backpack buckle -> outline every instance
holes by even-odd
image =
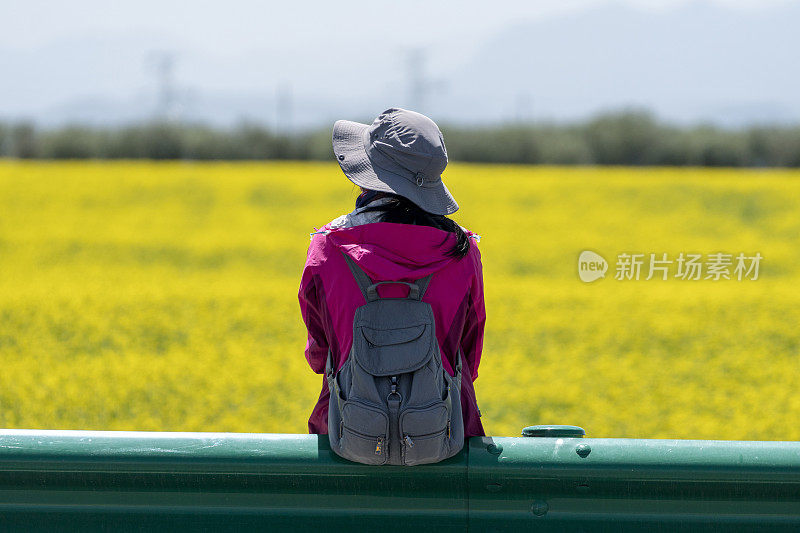
[[[391,403],[391,402],[395,401],[399,403],[402,399],[401,394],[397,390],[397,376],[391,376],[391,390],[387,397],[387,402]],[[394,395],[397,399],[391,399]]]

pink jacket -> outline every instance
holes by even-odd
[[[461,260],[448,257],[445,252],[456,242],[453,234],[432,227],[380,222],[374,222],[340,229],[329,223],[313,236],[302,277],[299,293],[301,313],[309,332],[305,354],[313,371],[323,375],[329,347],[337,370],[343,365],[351,347],[354,313],[365,301],[342,255],[343,250],[375,281],[414,281],[434,273],[423,300],[432,306],[435,318],[437,336],[445,369],[453,376],[457,350],[460,345],[463,355],[461,403],[466,437],[484,435],[472,382],[477,378],[483,341],[485,314],[481,260],[478,248],[472,238],[469,253]],[[320,397],[308,421],[309,433],[327,434],[328,388],[323,377]],[[379,286],[379,294],[384,297],[406,296],[407,287],[398,285]]]

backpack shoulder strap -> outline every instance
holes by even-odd
[[[430,274],[424,278],[417,280],[416,284],[419,288],[419,298],[421,301],[424,296],[433,275],[434,274]]]
[[[367,290],[373,283],[367,274],[343,251],[341,251],[349,268],[354,277],[359,288],[366,301],[369,301]]]
[[[343,256],[361,291],[366,301],[369,302],[378,299],[377,286],[384,284],[393,284],[398,283],[406,285],[412,290],[410,297],[416,300],[422,300],[433,275],[433,273],[412,283],[402,282],[382,282],[374,283],[370,277],[355,263],[349,255],[342,251]],[[413,291],[413,286],[417,287],[418,291]]]

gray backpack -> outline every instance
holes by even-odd
[[[346,253],[345,258],[366,300],[365,304],[356,309],[353,326],[353,343],[348,358],[337,374],[334,370],[329,352],[326,368],[326,377],[330,393],[328,424],[330,444],[334,452],[349,460],[372,465],[414,465],[437,462],[455,455],[463,448],[464,432],[460,399],[461,377],[461,352],[457,354],[456,376],[452,377],[444,370],[435,330],[434,314],[430,304],[421,301],[432,276],[411,283],[390,281],[374,283]],[[377,292],[378,285],[397,283],[407,285],[410,293],[405,298],[380,298]]]

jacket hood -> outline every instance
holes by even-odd
[[[457,259],[445,254],[455,244],[456,238],[454,234],[433,227],[383,222],[376,222],[352,227],[331,229],[327,236],[328,243],[351,257],[371,278],[379,280],[414,280],[424,277],[445,267]]]

